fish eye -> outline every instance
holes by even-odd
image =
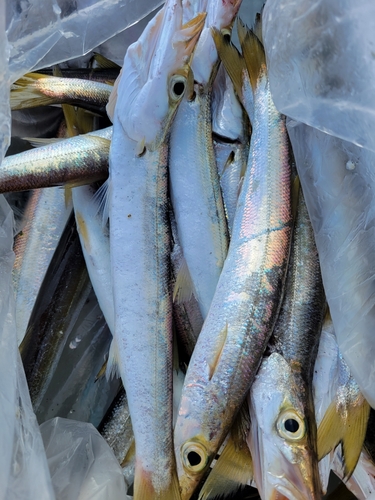
[[[181,99],[185,92],[186,86],[186,79],[184,76],[180,75],[173,75],[170,81],[169,90],[170,96],[172,100],[177,101]]]
[[[280,436],[285,439],[290,440],[299,440],[303,438],[305,434],[305,423],[303,419],[293,410],[289,410],[282,413],[279,417],[277,423],[277,429]]]
[[[188,442],[183,445],[181,452],[182,458],[182,462],[185,469],[189,472],[200,472],[204,470],[208,462],[208,455],[204,446],[194,442]]]
[[[224,38],[227,42],[230,42],[231,40],[231,30],[227,28],[223,28],[221,31],[222,34]]]

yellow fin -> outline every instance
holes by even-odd
[[[106,378],[108,381],[114,378],[119,378],[120,376],[119,365],[120,367],[120,361],[119,363],[120,358],[118,348],[114,338],[113,337],[110,346],[106,368]]]
[[[72,188],[68,186],[65,186],[64,188],[64,192],[65,206],[68,207],[72,205],[72,192],[71,190]]]
[[[353,472],[359,458],[362,448],[365,436],[370,410],[370,406],[362,395],[356,399],[355,404],[346,404],[344,409],[334,401],[329,406],[318,428],[317,437],[318,460],[320,460],[334,449],[341,441],[344,466],[344,470],[345,478],[349,478]]]
[[[89,234],[87,230],[87,226],[85,221],[81,214],[77,211],[75,211],[75,215],[78,231],[80,235],[83,240],[84,246],[88,253],[91,253],[91,246],[89,236]]]
[[[259,77],[263,76],[267,72],[265,54],[263,46],[255,34],[244,25],[242,21],[238,18],[237,22],[238,34],[243,54],[253,90],[256,88]]]
[[[298,205],[300,195],[300,182],[299,177],[297,174],[292,182],[291,197],[292,212],[293,220],[295,220],[297,215],[297,211]]]
[[[219,334],[216,340],[216,352],[214,353],[214,357],[210,360],[208,360],[209,370],[209,375],[208,379],[211,380],[216,370],[223,351],[227,337],[228,329],[228,325],[227,322],[225,326],[223,329]]]
[[[133,441],[130,446],[123,460],[120,465],[121,465],[122,468],[126,467],[134,458],[135,456],[135,441],[133,438]]]
[[[52,104],[55,102],[55,98],[42,93],[38,85],[38,80],[43,79],[53,78],[48,76],[36,73],[28,73],[15,82],[11,87],[10,98],[11,109],[13,110],[29,108],[29,107],[44,106]]]
[[[108,116],[112,123],[113,123],[115,107],[117,102],[118,92],[118,88],[120,80],[122,76],[122,68],[120,72],[120,73],[114,83],[112,91],[109,97],[109,99],[106,107],[106,111]]]
[[[223,63],[225,68],[233,83],[236,92],[239,98],[242,99],[242,91],[243,73],[245,70],[245,61],[234,45],[219,31],[215,28],[211,28],[212,36],[214,41],[220,58]]]
[[[97,374],[95,378],[95,383],[104,376],[106,372],[107,364],[108,360],[105,360],[102,366]]]
[[[111,69],[113,68],[118,69],[122,68],[119,65],[107,58],[101,54],[97,53],[94,52],[93,58],[92,58],[95,63],[95,67],[103,69]]]
[[[235,158],[235,152],[232,150],[229,154],[224,166],[223,169],[222,176],[226,170],[230,168],[231,164],[232,165]]]
[[[156,491],[153,486],[150,473],[140,469],[136,463],[134,482],[134,493],[133,500],[181,500],[180,491],[177,475],[173,474],[168,488],[161,491]]]
[[[224,449],[200,491],[199,500],[207,500],[221,496],[225,497],[236,492],[239,489],[245,486],[253,478],[252,459],[249,449],[245,440],[239,448],[230,435]]]
[[[186,302],[190,300],[194,291],[194,287],[188,267],[185,258],[182,258],[181,264],[177,274],[174,286],[173,293],[173,302],[180,304]]]

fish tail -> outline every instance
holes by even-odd
[[[244,59],[243,58],[237,49],[224,34],[215,28],[211,28],[212,36],[216,46],[217,51],[221,60],[222,61],[227,72],[233,83],[236,92],[240,99],[242,99],[242,92],[243,72],[246,68]]]
[[[156,490],[153,484],[151,474],[136,466],[134,482],[134,500],[181,500],[180,490],[177,475],[173,474],[169,483],[168,486],[160,490]]]
[[[358,461],[363,446],[370,410],[370,406],[362,395],[353,405],[347,405],[344,412],[337,407],[336,401],[333,401],[328,408],[318,428],[317,446],[318,454],[318,460],[320,460],[329,453],[341,442],[343,451],[344,469],[345,478],[349,478],[353,472]]]
[[[249,76],[252,88],[255,90],[258,84],[259,79],[264,75],[267,74],[266,61],[264,48],[258,37],[250,29],[246,27],[242,21],[238,17],[237,25],[239,38],[242,50]]]
[[[207,500],[215,498],[219,496],[227,497],[246,485],[253,478],[252,458],[246,442],[240,447],[237,447],[232,437],[230,436],[218,460],[204,484],[199,496],[199,500]]]
[[[29,107],[44,106],[52,104],[55,102],[55,98],[44,93],[44,85],[41,85],[41,80],[48,81],[51,77],[36,73],[28,73],[14,83],[11,88],[10,99],[11,109],[13,110],[29,108]]]

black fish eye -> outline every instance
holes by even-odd
[[[194,451],[190,451],[187,456],[189,462],[191,466],[196,466],[200,464],[202,459],[200,455],[196,452]]]
[[[297,432],[299,429],[299,423],[294,419],[287,419],[284,424],[286,431],[293,433]]]
[[[184,93],[185,89],[185,85],[184,82],[180,81],[178,81],[174,83],[173,88],[173,92],[174,92],[176,96],[180,96]]]

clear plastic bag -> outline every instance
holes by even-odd
[[[91,424],[57,417],[44,423],[40,427],[46,451],[48,463],[57,500],[123,500],[129,498],[126,494],[127,488],[121,467],[109,446],[101,435]]]
[[[294,119],[353,143],[375,151],[375,103],[373,83],[375,79],[375,2],[371,0],[281,0],[267,0],[264,10],[263,25],[263,35],[268,63],[271,89],[276,106],[281,112]]]

